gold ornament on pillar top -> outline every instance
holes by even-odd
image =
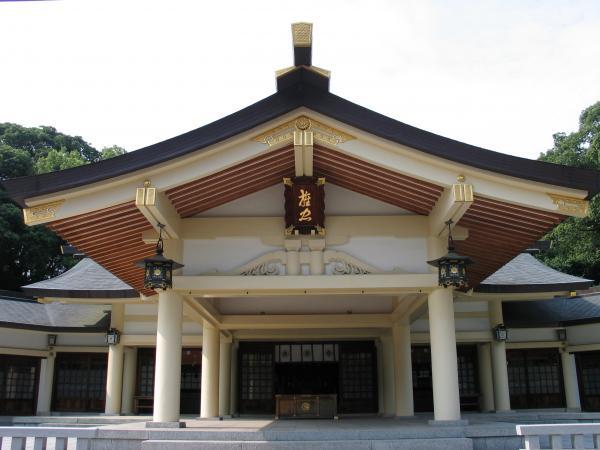
[[[296,118],[295,124],[296,128],[300,130],[305,130],[309,129],[311,125],[311,121],[308,117],[304,116],[302,116],[297,119]]]
[[[462,174],[459,174],[457,177],[457,182],[462,183],[464,183],[466,180],[466,176]]]

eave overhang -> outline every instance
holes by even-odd
[[[193,152],[200,152],[208,147],[256,127],[301,107],[305,107],[343,123],[389,141],[409,147],[439,158],[496,173],[551,185],[586,191],[587,199],[600,191],[599,171],[565,166],[508,155],[470,145],[413,127],[382,115],[330,93],[328,89],[328,79],[308,67],[297,67],[277,79],[278,92],[250,106],[219,120],[181,135],[130,153],[96,163],[56,172],[7,180],[2,183],[12,199],[25,208],[28,199],[71,189],[125,175],[182,157]]]

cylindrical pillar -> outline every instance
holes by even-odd
[[[453,293],[451,289],[439,288],[429,294],[428,301],[432,367],[432,376],[434,407],[434,421],[453,421],[460,420],[460,405],[455,327],[453,297]]]
[[[220,345],[220,356],[219,379],[219,417],[230,416],[230,393],[231,371],[231,347],[232,345],[231,340],[222,339]]]
[[[567,409],[573,411],[581,411],[581,405],[578,386],[577,372],[576,368],[575,357],[573,354],[563,351],[561,355],[562,368],[564,381],[566,404]]]
[[[411,344],[410,327],[407,321],[403,321],[394,323],[392,330],[394,349],[395,399],[396,416],[414,416],[412,372]]]
[[[121,407],[122,414],[134,414],[134,401],[136,380],[137,358],[137,348],[131,347],[125,347],[124,352],[123,384]]]
[[[510,411],[510,398],[506,352],[506,343],[503,341],[493,341],[491,344],[491,354],[493,375],[494,393],[494,400],[496,412]],[[489,301],[490,323],[492,328],[499,324],[503,324],[502,301]]]
[[[121,412],[121,404],[123,373],[123,345],[119,343],[115,345],[109,345],[108,352],[107,377],[106,388],[105,414],[112,415],[119,415]],[[111,308],[111,315],[110,328],[116,328],[119,332],[123,332],[124,318],[124,304],[113,304]]]
[[[201,394],[201,399],[200,418],[207,418],[218,417],[219,411],[219,389],[220,343],[219,330],[204,319],[203,324],[202,361]]]
[[[45,359],[42,359],[38,392],[38,399],[36,411],[37,415],[49,415],[51,410],[51,404],[53,383],[55,360],[55,353],[52,348]]]
[[[179,294],[171,290],[159,290],[158,295],[158,314],[156,348],[154,399],[154,406],[153,421],[166,423],[171,422],[178,422],[180,417],[180,395],[182,339],[183,299]]]
[[[232,416],[237,415],[238,411],[237,401],[238,375],[238,345],[240,345],[236,342],[231,345],[231,371],[230,394],[230,413]]]
[[[385,391],[383,383],[383,357],[382,344],[380,338],[374,341],[376,351],[377,371],[377,381],[378,403],[378,414],[382,416],[384,415],[384,407]]]
[[[494,410],[494,395],[491,356],[490,343],[482,343],[477,346],[478,354],[478,362],[479,382],[481,393],[480,408],[481,412],[488,412]]]
[[[383,402],[383,416],[396,416],[395,375],[395,368],[394,359],[395,357],[392,336],[381,336],[382,371],[384,397]]]

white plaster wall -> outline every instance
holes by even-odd
[[[455,301],[454,306],[455,312],[488,312],[488,302],[484,301]]]
[[[97,346],[106,347],[105,336],[102,332],[102,334],[95,333],[91,334],[77,333],[65,333],[61,334],[58,334],[57,342],[57,346]]]
[[[572,345],[595,344],[600,343],[600,324],[587,324],[583,325],[572,326],[567,328],[567,339],[569,344]]]
[[[554,328],[510,328],[508,331],[508,342],[526,342],[549,341],[555,341],[557,336]]]
[[[352,237],[349,242],[343,245],[330,247],[333,249],[343,251],[383,271],[398,271],[406,273],[430,273],[429,268],[426,262],[427,258],[427,243],[425,238],[405,238],[365,236],[367,237]]]
[[[156,303],[145,303],[141,304],[125,304],[125,315],[157,315],[158,307]]]
[[[268,252],[280,249],[276,247],[264,245],[259,238],[219,238],[215,239],[186,239],[184,243],[185,249],[183,259],[183,275],[196,275],[219,272],[228,272]]]
[[[0,347],[17,348],[31,349],[46,350],[47,346],[47,333],[38,331],[23,330],[3,328],[0,328]]]
[[[455,321],[455,331],[489,331],[490,327],[489,324],[489,320],[486,318],[456,318]],[[411,332],[429,332],[429,323],[427,319],[423,318],[417,320],[411,324]]]
[[[202,326],[196,322],[184,322],[182,327],[182,331],[184,335],[201,335],[202,333]]]
[[[156,322],[145,322],[147,321],[141,322],[127,321],[124,325],[124,334],[145,335],[156,335]]]

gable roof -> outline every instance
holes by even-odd
[[[0,293],[0,326],[11,328],[31,329],[45,331],[105,332],[109,327],[110,323],[110,307],[105,305],[91,305],[54,303],[44,304],[38,303],[33,299],[14,293],[5,291]]]
[[[593,280],[578,277],[560,272],[544,264],[529,253],[521,253],[484,280],[477,286],[476,291],[486,293],[517,293],[538,292],[571,291],[587,289],[592,285]]]
[[[84,258],[69,270],[56,277],[31,284],[22,287],[23,291],[30,296],[41,297],[84,298],[132,298],[139,297],[137,291],[91,259]]]
[[[274,94],[224,118],[194,130],[133,152],[95,163],[61,171],[3,181],[3,185],[13,199],[23,207],[27,198],[69,189],[115,177],[171,160],[202,149],[258,126],[300,107],[307,108],[377,136],[447,160],[490,171],[529,180],[588,191],[589,197],[600,191],[600,172],[594,170],[570,167],[503,154],[467,144],[419,129],[387,117],[351,102],[329,92],[324,77],[305,67],[301,66],[278,78],[278,91]]]

